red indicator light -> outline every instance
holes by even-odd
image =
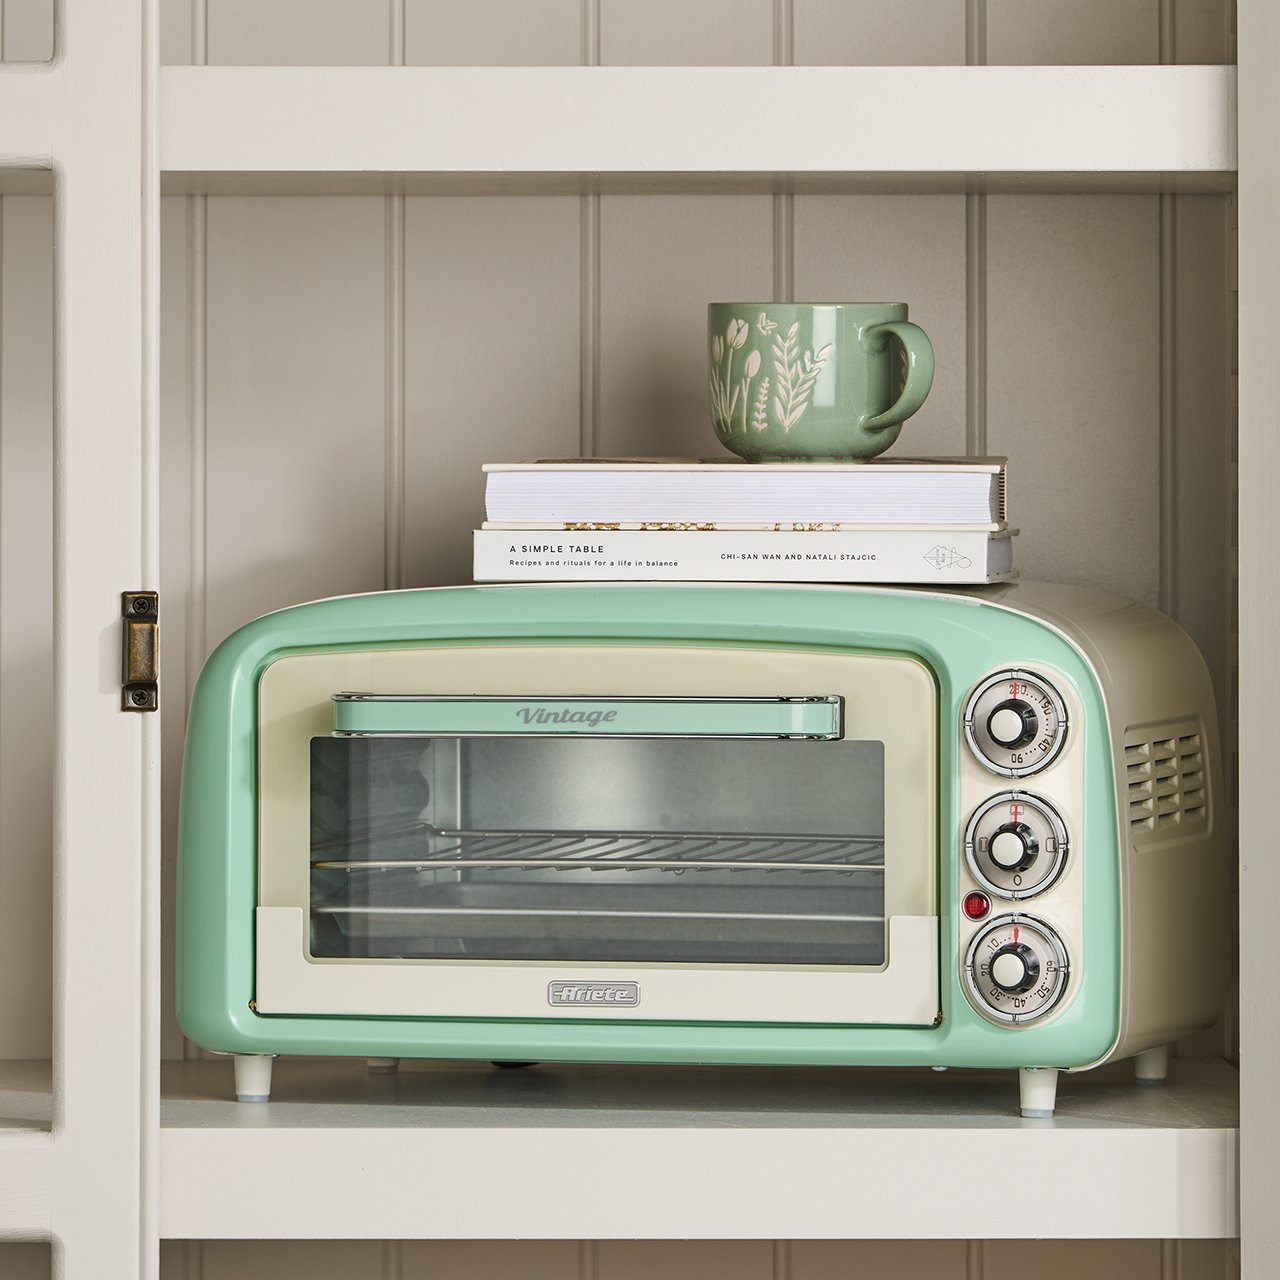
[[[965,916],[971,920],[981,920],[989,914],[991,907],[991,901],[985,893],[978,891],[967,893],[963,901],[963,909]]]

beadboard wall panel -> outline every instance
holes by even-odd
[[[435,585],[470,580],[472,530],[484,518],[482,462],[533,456],[576,456],[579,450],[577,351],[579,344],[579,202],[576,197],[409,199],[406,210],[404,460],[403,585]]]
[[[707,303],[712,300],[764,300],[772,296],[772,201],[767,197],[679,196],[607,197],[601,201],[600,332],[598,351],[600,401],[593,452],[602,455],[705,456],[720,449],[711,427],[707,388]]]
[[[207,625],[210,646],[242,624],[263,613],[304,599],[380,588],[384,539],[384,212],[381,198],[291,199],[221,198],[208,200],[207,323]]]
[[[1010,521],[1021,529],[1015,557],[1026,576],[1094,584],[1155,606],[1159,591],[1159,257],[1156,237],[1158,196],[997,197],[988,198],[988,445],[994,453],[1010,456]]]
[[[248,65],[376,65],[388,62],[389,35],[388,0],[326,0],[322,8],[312,0],[200,0],[207,6],[208,58],[209,63]]]
[[[48,1058],[52,1041],[52,697],[52,330],[51,201],[44,197],[6,197],[0,200],[0,1058]]]
[[[969,1264],[975,1247],[964,1241],[795,1241],[781,1245],[774,1280],[860,1280],[864,1278],[892,1277],[899,1280],[987,1280]]]
[[[506,1276],[516,1280],[575,1280],[594,1264],[594,1251],[599,1247],[592,1242],[554,1241],[411,1241],[394,1247],[397,1251],[388,1259],[395,1280],[503,1280]],[[605,1280],[601,1272],[597,1280]]]
[[[1146,64],[1160,62],[1160,0],[986,0],[987,61],[993,64],[1042,65],[1067,64]]]
[[[581,58],[581,0],[470,0],[464,5],[452,0],[403,0],[405,61],[409,65],[576,65]]]
[[[0,1276],[5,1280],[49,1280],[52,1268],[51,1247],[46,1243],[0,1243]]]
[[[356,1277],[384,1280],[701,1280],[716,1274],[743,1280],[951,1280],[1076,1280],[1083,1276],[1129,1280],[1228,1280],[1233,1273],[1228,1241],[1088,1241],[1047,1239],[1036,1241],[582,1241],[315,1242],[311,1241],[210,1241],[194,1249],[187,1241],[161,1244],[161,1280],[346,1280]],[[14,1250],[14,1280],[44,1280],[49,1267],[38,1246],[0,1246],[0,1275],[10,1280],[5,1249]]]
[[[966,202],[964,196],[800,196],[795,199],[794,230],[795,297],[837,300],[879,299],[908,302],[910,318],[926,330],[935,348],[935,381],[923,408],[905,423],[893,451],[910,455],[963,455],[966,451],[966,363],[967,341],[966,288]]]
[[[931,65],[965,61],[966,28],[991,63],[1020,64],[1222,62],[1232,57],[1234,7],[1229,0],[900,0],[889,6],[869,0],[705,0],[694,7],[672,0],[641,5],[625,0],[471,0],[463,6],[447,0],[328,0],[320,19],[311,0],[161,0],[162,57],[168,63],[191,63],[192,11],[208,17],[211,62],[272,64],[378,63],[385,60],[392,29],[403,20],[407,62],[414,65],[571,65],[579,60],[581,25],[599,26],[604,63],[694,65],[793,61],[799,65]],[[6,58],[48,59],[52,45],[51,0],[4,0]],[[776,57],[770,32],[780,29],[793,44],[791,59]]]
[[[965,60],[967,16],[972,5],[964,0],[896,0],[891,6],[871,0],[790,0],[793,16],[795,65],[849,66],[870,65],[902,66],[963,64]],[[844,122],[853,127],[865,126],[886,109],[887,104],[867,104],[868,120]]]
[[[604,65],[770,65],[774,60],[772,0],[701,0],[693,6],[685,0],[648,0],[642,5],[630,0],[599,0],[600,61]],[[725,129],[748,128],[752,111],[768,109],[765,103],[726,104]]]
[[[188,705],[198,671],[209,650],[204,615],[207,602],[205,447],[204,443],[203,346],[193,350],[192,341],[204,333],[201,325],[193,336],[188,324],[194,305],[204,306],[204,275],[194,278],[189,227],[197,210],[203,213],[205,202],[171,197],[161,201],[161,291],[166,319],[161,328],[161,487],[168,500],[161,502],[160,594],[162,603],[163,653],[160,705],[162,800],[162,919],[171,922],[174,911],[174,856],[177,840],[178,794]],[[183,1039],[171,1013],[173,1009],[175,942],[172,928],[162,928],[162,1010],[169,1011],[161,1023],[161,1052],[166,1059],[183,1057]],[[200,400],[191,401],[194,388],[200,389]]]

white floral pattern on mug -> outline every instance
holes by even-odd
[[[772,404],[774,418],[786,434],[799,422],[809,405],[816,382],[831,350],[830,343],[816,352],[798,347],[799,322],[793,323],[782,337],[774,336],[779,325],[761,311],[755,326],[762,340],[771,337],[772,379],[768,374],[758,383],[754,403],[751,399],[751,386],[761,371],[762,357],[759,348],[750,350],[735,376],[734,353],[742,349],[751,335],[751,324],[740,319],[731,319],[723,336],[716,334],[711,341],[710,397],[713,421],[718,436],[734,435],[740,406],[740,431],[764,431],[769,427],[770,387],[774,389]]]

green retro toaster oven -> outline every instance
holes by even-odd
[[[1019,1069],[1023,1114],[1052,1113],[1057,1073],[1134,1056],[1139,1078],[1160,1079],[1170,1043],[1217,1018],[1223,1005],[1227,871],[1214,698],[1202,660],[1183,632],[1158,612],[1096,591],[1027,583],[963,591],[797,586],[599,584],[456,587],[337,598],[286,609],[239,629],[209,659],[193,696],[184,764],[179,871],[178,1005],[183,1030],[202,1047],[235,1055],[237,1096],[265,1099],[275,1054],[524,1061],[866,1064]]]

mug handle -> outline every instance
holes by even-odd
[[[934,373],[934,352],[927,334],[917,325],[908,321],[899,322],[891,321],[870,326],[862,335],[862,343],[868,350],[881,351],[891,335],[896,336],[902,343],[908,358],[908,374],[903,390],[896,403],[884,412],[867,420],[863,425],[868,430],[878,430],[901,423],[920,408],[931,389]]]

